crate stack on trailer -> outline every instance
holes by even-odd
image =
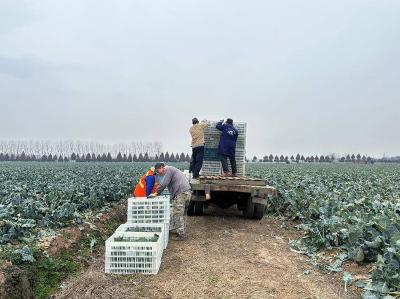
[[[157,274],[160,268],[163,251],[167,247],[169,238],[169,228],[171,213],[169,195],[163,195],[152,198],[137,198],[133,197],[128,199],[128,204],[127,223],[120,225],[112,236],[106,240],[105,259],[105,272],[115,274],[131,274],[135,273],[152,274]]]
[[[221,161],[221,157],[218,153],[218,148],[220,137],[220,131],[216,127],[217,121],[210,121],[209,125],[205,131],[205,151],[203,164],[201,172],[202,175],[218,175],[222,173]],[[237,166],[237,176],[245,176],[245,157],[246,153],[245,149],[246,143],[246,123],[242,122],[233,123],[236,128],[237,128],[239,133],[236,145],[236,155],[235,155]],[[228,158],[229,171],[231,172],[231,166]]]

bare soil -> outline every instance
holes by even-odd
[[[104,274],[104,252],[100,250],[87,270],[66,282],[67,287],[55,294],[53,298],[355,298],[359,297],[359,291],[353,286],[346,293],[341,279],[343,274],[324,274],[306,262],[307,257],[297,254],[289,249],[288,240],[303,236],[301,232],[281,227],[281,223],[276,217],[265,217],[260,221],[250,220],[242,218],[238,211],[209,208],[203,217],[188,217],[188,231],[189,237],[187,241],[170,241],[168,248],[164,251],[161,268],[157,275],[129,275],[123,276]],[[307,275],[303,274],[305,269],[311,272]]]

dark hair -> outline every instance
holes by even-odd
[[[227,118],[226,123],[233,125],[233,120],[231,118]]]
[[[157,162],[154,167],[156,172],[159,168],[164,167],[165,167],[165,163],[161,162]]]
[[[196,117],[192,119],[192,124],[196,124],[199,123],[198,119]]]

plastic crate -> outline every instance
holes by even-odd
[[[205,152],[203,165],[201,174],[206,175],[219,175],[222,171],[221,167],[220,158],[217,151],[219,144],[220,136],[221,132],[215,127],[217,122],[215,121],[211,121],[209,126],[205,129]],[[245,175],[246,136],[247,124],[240,122],[234,122],[234,126],[238,129],[239,135],[236,144],[236,155],[237,171],[237,175]],[[229,169],[231,171],[230,163],[228,161]]]
[[[152,198],[136,197],[128,198],[128,204],[127,223],[169,223],[171,216],[170,200],[168,195],[162,195]]]
[[[169,241],[169,224],[167,223],[126,223],[119,226],[116,231],[119,232],[149,232],[154,233],[161,234],[163,238],[164,249],[168,247],[167,246]]]
[[[154,233],[138,232],[126,232],[116,231],[110,238],[106,240],[105,259],[105,273],[120,274],[130,274],[134,273],[151,274],[157,274],[159,270],[164,246],[162,235],[158,236],[157,241],[143,241],[138,238],[152,238],[158,235]],[[123,240],[118,240],[118,238],[122,238]]]
[[[183,172],[185,176],[188,180],[189,181],[190,181],[192,177],[192,173],[189,173],[189,170],[184,170]]]

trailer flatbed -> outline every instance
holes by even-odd
[[[201,175],[199,178],[190,180],[192,191],[192,196],[188,210],[188,215],[202,215],[204,207],[211,203],[226,208],[236,204],[239,210],[243,211],[243,215],[247,218],[261,219],[264,214],[265,207],[270,200],[277,195],[276,189],[268,184],[267,180],[263,179],[244,176]]]

